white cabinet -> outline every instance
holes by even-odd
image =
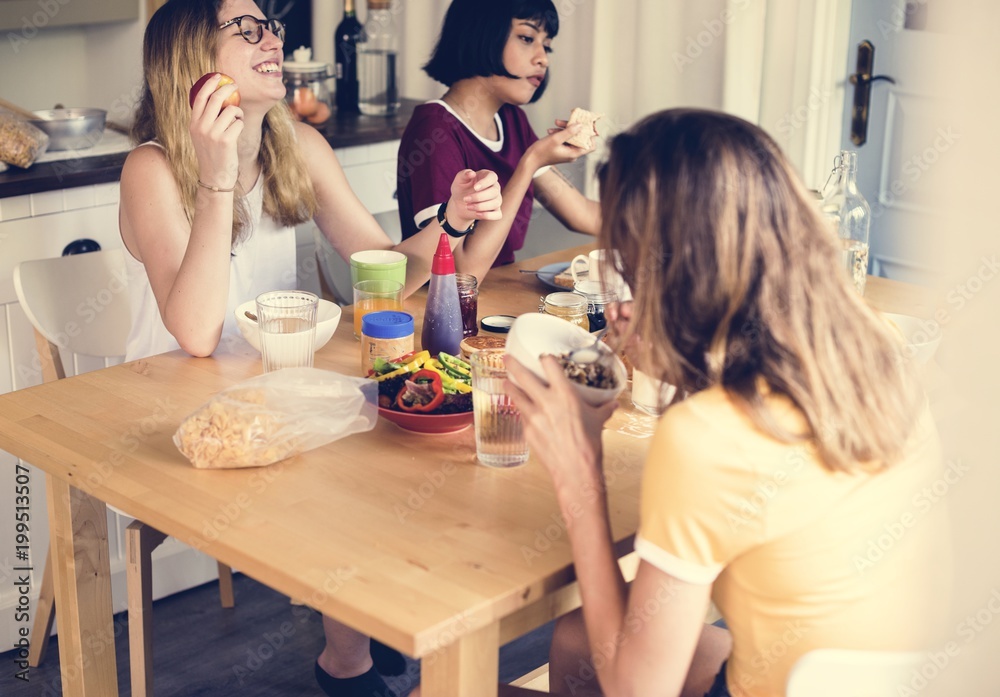
[[[15,296],[12,279],[13,267],[24,260],[59,256],[67,243],[83,238],[95,239],[105,250],[122,247],[118,229],[119,183],[111,183],[0,199],[0,393],[40,384],[42,380],[33,331]],[[372,212],[384,214],[380,217],[392,225],[396,222],[395,183],[396,154],[399,141],[347,148],[336,151],[353,190]],[[216,576],[215,561],[171,539],[154,553],[154,593],[157,598],[207,582]],[[0,654],[14,647],[17,629],[25,624],[15,622],[14,611],[17,600],[11,578],[15,545],[14,521],[12,516],[0,519]],[[319,266],[349,284],[349,269],[324,241],[321,252],[332,267],[317,264],[315,226],[310,222],[297,229],[297,250],[300,287],[319,291]],[[32,611],[41,580],[42,564],[48,545],[48,526],[43,473],[32,468],[31,552],[35,571],[32,577]],[[114,605],[116,612],[126,608],[124,573],[124,529],[131,519],[109,512],[109,529]],[[0,510],[8,510],[13,498],[15,458],[0,449]],[[105,366],[103,360],[77,355],[65,363],[67,376]]]

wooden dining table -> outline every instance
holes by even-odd
[[[208,470],[193,469],[171,440],[181,421],[221,390],[262,372],[260,356],[246,352],[196,359],[178,350],[0,396],[0,447],[45,472],[55,568],[63,691],[69,697],[112,697],[117,694],[106,506],[112,505],[286,595],[422,661],[422,690],[427,697],[484,697],[497,695],[499,646],[579,605],[568,538],[547,471],[534,457],[517,469],[492,469],[477,463],[473,428],[442,436],[413,433],[380,418],[375,427],[262,469]],[[639,479],[656,420],[633,409],[626,389],[603,434],[611,526],[617,552],[627,565],[638,523]],[[552,290],[532,274],[519,273],[587,253],[594,245],[583,245],[493,270],[480,286],[479,315],[537,312],[540,298]],[[315,356],[316,367],[349,375],[360,375],[360,346],[352,333],[352,308],[346,308],[335,335]],[[870,277],[866,299],[878,309],[923,314],[930,310],[911,286]],[[421,291],[404,302],[420,327],[424,295]]]

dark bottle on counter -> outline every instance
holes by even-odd
[[[363,38],[363,28],[356,16],[354,4],[354,0],[345,0],[344,16],[337,28],[334,35],[336,71],[335,79],[336,89],[335,97],[337,108],[340,113],[359,113],[359,88],[357,68],[357,45]]]
[[[443,352],[453,355],[459,355],[461,342],[463,338],[463,322],[455,271],[455,264],[447,233],[441,233],[438,247],[434,255],[421,336],[422,348],[434,355]]]

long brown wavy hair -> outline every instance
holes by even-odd
[[[198,176],[198,165],[189,131],[191,109],[188,102],[189,89],[202,75],[215,71],[215,56],[218,37],[218,15],[224,0],[169,0],[152,16],[145,31],[143,54],[144,84],[131,137],[138,144],[153,140],[163,146],[180,191],[182,201],[189,220],[193,220]],[[264,180],[263,211],[283,226],[292,226],[310,219],[317,206],[312,183],[296,143],[292,115],[283,100],[267,112],[262,127],[262,142],[259,159]],[[238,189],[234,205],[233,244],[245,234],[250,223],[243,192]]]
[[[859,298],[842,266],[838,240],[822,222],[809,195],[776,144],[763,130],[737,117],[707,111],[682,109],[654,113],[611,142],[609,159],[599,171],[603,220],[599,246],[619,251],[622,275],[634,291],[634,307],[623,340],[639,335],[644,370],[691,393],[720,384],[763,431],[785,442],[811,440],[828,468],[847,471],[886,466],[898,459],[919,414],[921,394],[909,373],[890,328]],[[790,433],[767,410],[761,380],[771,392],[787,395],[806,417],[810,433]]]

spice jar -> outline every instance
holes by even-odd
[[[414,318],[409,313],[398,311],[377,311],[366,314],[362,319],[361,330],[361,360],[362,374],[367,375],[373,367],[376,358],[391,360],[412,352],[414,348]]]
[[[327,83],[332,76],[332,70],[330,64],[311,60],[312,51],[304,46],[293,51],[293,60],[283,62],[283,81],[286,86],[286,101],[297,119],[318,125],[328,120],[331,114],[331,98]]]
[[[478,335],[477,313],[478,309],[478,282],[476,277],[470,274],[457,273],[456,278],[463,325],[463,337]]]
[[[588,306],[587,298],[574,292],[556,292],[548,295],[541,299],[542,303],[539,307],[539,312],[562,318],[589,331]]]

